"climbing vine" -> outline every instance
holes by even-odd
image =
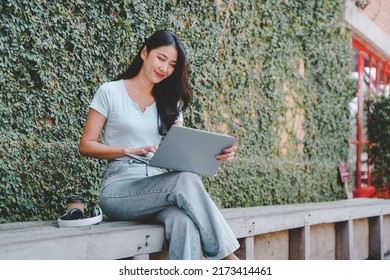
[[[348,157],[349,114],[348,103],[354,93],[352,84],[348,77],[350,56],[349,35],[341,30],[339,20],[343,1],[326,0],[296,1],[263,0],[259,1],[233,0],[228,1],[128,0],[89,1],[11,0],[0,3],[0,118],[1,122],[0,131],[0,222],[53,219],[63,212],[67,196],[82,196],[90,208],[98,204],[100,181],[106,162],[79,156],[78,143],[86,117],[89,103],[98,86],[126,68],[145,38],[158,29],[167,28],[181,37],[186,47],[191,67],[191,81],[195,95],[194,104],[185,116],[186,125],[220,133],[239,134],[239,151],[234,162],[222,166],[217,177],[204,177],[206,188],[221,207],[239,207],[335,200],[346,196],[338,180],[337,164]]]

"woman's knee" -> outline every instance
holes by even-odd
[[[204,189],[204,186],[202,181],[199,175],[194,173],[188,172],[177,172],[175,176],[177,176],[176,190],[180,190],[183,189],[187,191],[202,189]]]
[[[174,231],[180,230],[181,231],[197,231],[197,227],[191,217],[186,214],[182,209],[175,207],[177,206],[173,206],[168,209],[162,211],[156,218],[161,222],[165,224],[165,227],[168,234]]]

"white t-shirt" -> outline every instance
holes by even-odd
[[[106,82],[99,87],[90,105],[91,108],[97,111],[107,118],[104,128],[104,144],[111,146],[117,146],[133,148],[138,148],[147,145],[151,145],[158,146],[161,139],[158,129],[157,114],[157,108],[155,102],[149,106],[142,112],[139,107],[128,95],[123,80]],[[182,114],[181,113],[176,121],[183,122]]]

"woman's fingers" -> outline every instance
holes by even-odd
[[[233,160],[234,158],[235,153],[237,150],[238,149],[236,145],[234,145],[230,147],[224,149],[221,154],[216,156],[216,159],[225,162],[229,162]],[[238,134],[234,134],[234,136],[232,137],[238,138]]]
[[[150,153],[154,153],[153,154],[157,151],[157,147],[153,145],[149,145],[151,146],[144,146],[139,148],[134,151],[136,151],[135,154],[142,156],[146,156]]]
[[[235,146],[234,146],[224,149],[222,154],[216,156],[216,159],[219,160],[226,162],[232,161],[234,158],[235,152],[237,151],[237,147]]]

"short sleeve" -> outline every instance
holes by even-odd
[[[109,113],[109,97],[108,92],[105,87],[104,85],[101,85],[95,94],[93,99],[89,107],[96,110],[107,118]]]

